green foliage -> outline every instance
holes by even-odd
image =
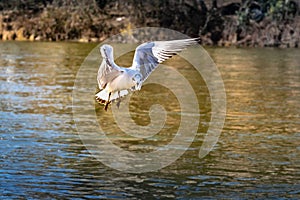
[[[255,1],[245,0],[247,1],[243,1],[243,4],[241,8],[237,13],[238,19],[238,24],[241,26],[247,25],[252,16],[253,12],[257,12],[254,14],[261,14],[263,18],[264,17],[267,16],[273,19],[273,20],[280,21],[284,20],[291,19],[297,14],[297,7],[298,7],[296,2],[292,0],[259,0]]]
[[[270,2],[270,7],[268,11],[268,14],[274,19],[278,20],[282,20],[288,18],[290,18],[290,16],[289,14],[293,12],[294,8],[295,10],[296,8],[292,6],[294,5],[292,1],[286,0],[274,0]]]
[[[238,24],[239,26],[243,26],[247,24],[249,20],[248,19],[249,10],[248,12],[249,9],[247,7],[245,10],[241,10],[237,12],[237,17],[238,15],[237,21],[238,19]]]

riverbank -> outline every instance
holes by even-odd
[[[84,0],[76,1],[64,1],[54,0],[52,1],[42,1],[38,4],[17,4],[11,5],[7,4],[0,6],[0,40],[7,40],[32,41],[68,41],[91,42],[100,42],[112,35],[119,33],[130,34],[130,29],[140,27],[161,27],[168,28],[182,32],[192,37],[196,37],[201,36],[203,45],[232,46],[271,47],[298,47],[300,42],[300,18],[297,13],[279,20],[270,15],[265,16],[260,13],[257,14],[256,18],[246,18],[241,23],[242,12],[241,5],[233,1],[219,6],[206,4],[204,0],[197,4],[196,1],[171,1],[173,0],[159,2],[130,0],[125,3],[119,0],[115,0],[110,2],[104,1],[90,1]]]

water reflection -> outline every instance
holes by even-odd
[[[60,43],[27,43],[1,42],[0,47],[0,194],[1,199],[20,198],[84,198],[88,199],[105,198],[189,198],[298,198],[300,185],[299,140],[300,81],[299,50],[295,49],[280,50],[276,49],[207,49],[221,70],[227,93],[227,115],[225,127],[216,147],[208,156],[201,160],[198,157],[198,151],[210,118],[210,104],[208,91],[201,77],[194,77],[190,80],[200,100],[201,117],[198,137],[182,157],[174,163],[158,172],[135,175],[118,172],[106,167],[90,155],[76,133],[76,128],[72,119],[71,94],[77,70],[85,57],[95,46],[94,44]],[[178,105],[173,101],[166,100],[174,115],[170,117],[170,126],[153,141],[148,141],[148,146],[165,144],[173,137],[171,129],[176,129],[177,114]],[[123,135],[117,138],[124,147],[134,151],[140,143],[136,141],[127,141]],[[148,117],[142,118],[145,107],[140,107],[140,113],[133,113],[133,117],[138,123],[147,124]],[[159,90],[162,99],[170,95],[167,90]],[[195,74],[187,67],[181,68],[183,74]],[[96,105],[96,111],[100,112],[99,119],[101,124],[102,107]],[[116,135],[114,126],[106,129]],[[177,61],[175,57],[169,64],[176,65]],[[149,93],[149,88],[145,87],[142,93]],[[122,62],[126,65],[127,58],[123,58]]]

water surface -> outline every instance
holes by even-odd
[[[80,140],[72,116],[72,91],[76,74],[83,60],[96,45],[95,44],[26,42],[0,42],[0,195],[0,199],[23,198],[30,199],[75,198],[79,199],[116,198],[134,199],[165,198],[235,198],[239,199],[254,198],[287,198],[296,199],[300,197],[300,124],[299,119],[300,103],[300,61],[298,49],[263,49],[209,48],[208,51],[220,70],[224,81],[227,97],[227,112],[226,121],[221,137],[212,152],[203,159],[198,159],[198,152],[210,118],[210,109],[209,94],[204,81],[198,76],[192,77],[190,81],[198,91],[199,107],[201,111],[198,134],[194,142],[182,157],[169,166],[157,172],[138,174],[128,174],[117,171],[105,166],[91,155]],[[133,96],[132,109],[141,111],[132,113],[133,119],[141,125],[147,125],[148,114],[143,112],[155,101],[161,101],[171,113],[167,126],[155,139],[142,143],[138,140],[126,140],[127,137],[120,133],[117,127],[107,125],[106,131],[111,135],[115,142],[127,150],[136,151],[151,151],[151,145],[165,145],[173,136],[172,131],[178,123],[178,103],[166,99],[173,96],[167,89],[144,87],[141,95]],[[178,68],[182,67],[182,73],[192,75],[194,71],[181,63],[177,57],[171,64]],[[100,105],[96,105],[99,123],[103,123],[102,116],[106,119],[111,116],[109,112],[105,114]],[[136,101],[154,92],[158,94],[155,99],[139,105]],[[129,65],[131,58],[127,57],[117,61],[125,66]]]

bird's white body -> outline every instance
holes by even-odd
[[[108,83],[106,87],[109,92],[114,92],[123,90],[131,88],[137,84],[132,80],[131,75],[132,73],[129,72],[129,70],[124,70],[123,72],[112,81]]]
[[[133,60],[133,64],[130,68],[126,68],[120,67],[114,63],[113,54],[113,48],[109,45],[104,45],[100,47],[100,51],[103,58],[103,60],[99,68],[97,78],[99,87],[101,91],[96,94],[96,99],[101,103],[105,104],[105,111],[110,102],[123,96],[128,94],[128,90],[140,90],[143,82],[144,82],[155,68],[162,62],[166,60],[182,50],[188,46],[192,45],[197,43],[198,38],[193,39],[188,39],[168,41],[162,41],[150,42],[144,43],[137,47]]]

